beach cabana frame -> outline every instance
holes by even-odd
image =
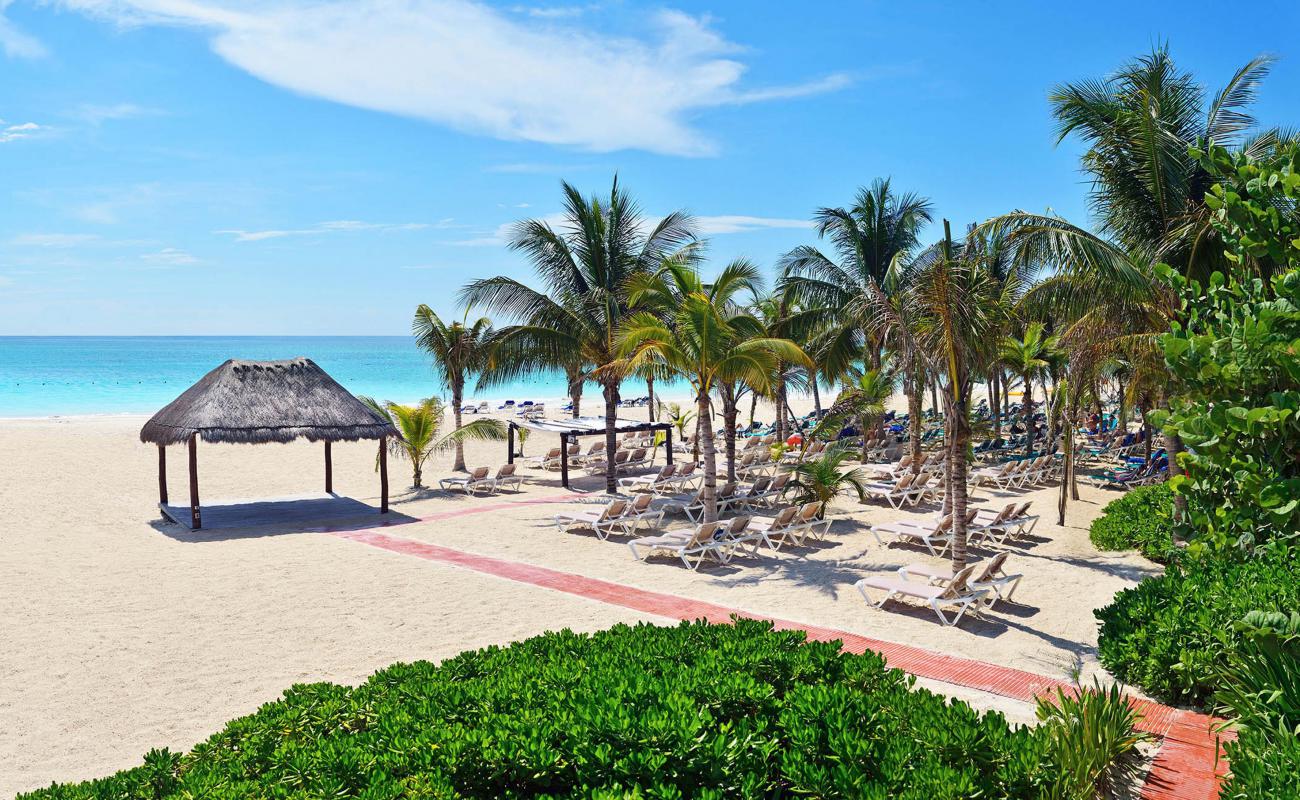
[[[164,515],[183,525],[169,507],[166,471],[166,447],[184,443],[188,450],[190,528],[197,530],[202,527],[197,468],[197,445],[200,439],[206,442],[248,444],[287,443],[301,438],[324,443],[324,481],[326,493],[333,494],[332,442],[378,440],[378,462],[381,491],[380,513],[388,513],[387,439],[400,436],[394,425],[351,394],[310,359],[301,357],[282,361],[253,361],[229,360],[215,368],[151,418],[140,431],[140,440],[158,447],[159,507]]]
[[[604,417],[580,417],[554,420],[541,419],[510,421],[508,427],[508,463],[514,463],[516,430],[521,428],[544,433],[559,434],[561,443],[561,478],[563,488],[570,488],[569,475],[568,449],[571,443],[578,441],[581,437],[606,434],[606,421]],[[667,465],[673,465],[672,433],[673,425],[667,422],[646,422],[615,418],[615,434],[620,435],[630,432],[664,431],[666,435],[665,444]]]

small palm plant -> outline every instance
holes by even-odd
[[[695,412],[689,408],[683,408],[681,404],[674,402],[664,403],[660,402],[659,407],[660,418],[673,425],[677,432],[679,441],[684,443],[686,439],[686,428],[695,419]]]
[[[392,421],[402,438],[390,441],[390,451],[394,456],[411,461],[413,472],[413,489],[423,488],[422,477],[424,465],[433,454],[453,449],[467,441],[500,441],[506,438],[505,424],[498,420],[486,418],[470,422],[440,437],[439,432],[447,415],[447,409],[438,398],[428,398],[415,405],[403,405],[392,402],[382,403],[370,397],[360,396],[361,401],[382,417]]]
[[[1140,773],[1143,757],[1138,747],[1151,738],[1137,728],[1141,716],[1119,686],[1104,687],[1095,681],[1092,687],[1079,686],[1070,694],[1058,688],[1056,694],[1038,698],[1036,712],[1047,742],[1047,758],[1054,778],[1043,796],[1051,800],[1109,800],[1133,784]]]
[[[1054,355],[1058,347],[1058,337],[1046,335],[1044,325],[1040,322],[1033,322],[1026,327],[1023,338],[1008,336],[1000,343],[999,355],[1002,362],[1021,377],[1023,384],[1022,416],[1025,423],[1027,439],[1026,453],[1032,452],[1033,446],[1033,379],[1049,368],[1049,357]]]
[[[787,467],[791,477],[787,490],[793,493],[792,501],[796,503],[822,502],[822,516],[835,497],[853,490],[860,500],[865,500],[866,476],[860,467],[845,468],[844,464],[852,455],[846,447],[831,447],[818,457]]]

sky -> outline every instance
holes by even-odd
[[[503,232],[514,221],[557,214],[562,179],[589,193],[606,193],[615,174],[651,217],[684,208],[698,217],[713,268],[744,255],[769,271],[785,250],[817,241],[808,221],[818,207],[848,205],[856,190],[879,176],[926,197],[955,228],[1015,209],[1050,210],[1087,224],[1086,182],[1078,170],[1079,142],[1056,143],[1046,95],[1059,82],[1098,78],[1165,41],[1179,64],[1215,90],[1250,58],[1265,51],[1280,57],[1254,112],[1265,123],[1295,125],[1300,89],[1299,4],[1254,2],[1249,22],[1220,3],[791,3],[471,2],[467,0],[0,0],[0,335],[403,335],[419,302],[458,318],[457,292],[469,279],[498,274],[529,279],[528,263],[505,247]]]

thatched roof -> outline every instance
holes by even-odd
[[[166,445],[180,443],[196,432],[207,442],[251,443],[288,442],[302,437],[314,441],[351,441],[399,435],[391,423],[376,414],[309,359],[301,357],[289,360],[262,362],[230,360],[215,368],[150,419],[140,432],[142,442]]]

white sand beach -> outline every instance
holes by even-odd
[[[0,564],[0,719],[0,797],[61,781],[100,776],[135,764],[150,747],[187,748],[300,681],[355,682],[391,662],[444,658],[463,650],[508,642],[553,629],[595,630],[620,622],[671,621],[612,605],[377,549],[324,533],[258,529],[194,532],[161,521],[157,508],[156,449],[137,440],[144,416],[0,420]],[[574,485],[598,492],[566,503],[519,504],[561,494],[558,475],[528,469],[523,493],[492,500],[404,490],[411,478],[407,463],[392,460],[393,516],[426,517],[448,511],[506,503],[502,509],[387,528],[392,535],[927,648],[1066,679],[1096,673],[1094,609],[1159,567],[1134,554],[1099,554],[1087,540],[1087,524],[1115,494],[1083,487],[1064,528],[1054,524],[1058,488],[1003,493],[977,488],[974,502],[999,508],[1011,498],[1030,499],[1043,518],[1029,542],[1015,548],[1008,567],[1026,575],[1015,604],[943,629],[928,610],[875,611],[851,587],[856,579],[913,562],[937,563],[919,548],[879,545],[866,528],[877,521],[934,514],[934,506],[907,513],[843,498],[832,509],[834,524],[827,542],[690,572],[668,559],[634,562],[625,545],[580,532],[557,534],[550,518],[566,508],[602,503],[603,479],[582,478]],[[288,445],[200,445],[199,468],[203,501],[293,495],[322,489],[322,447],[299,441]],[[373,442],[334,445],[335,491],[371,503],[378,502]],[[503,463],[504,444],[474,444],[467,451],[470,465]],[[185,496],[184,451],[173,447],[170,483],[173,498]],[[426,470],[426,484],[449,474],[450,456],[438,456]],[[531,456],[557,443],[539,435],[526,443]]]

